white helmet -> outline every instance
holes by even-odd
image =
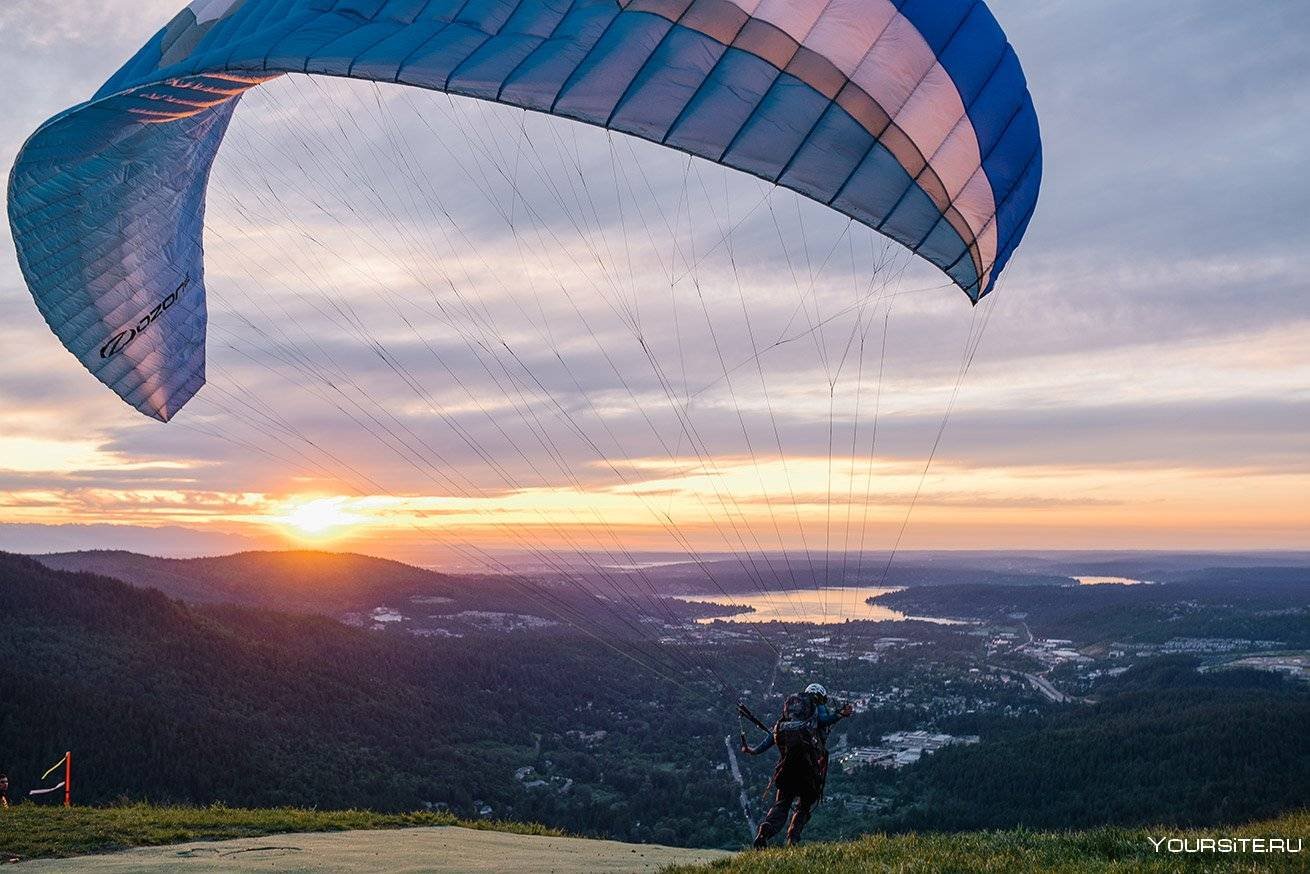
[[[821,700],[826,700],[828,695],[825,687],[817,683],[812,683],[805,688],[804,693],[816,696]]]

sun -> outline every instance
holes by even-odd
[[[357,525],[364,521],[363,517],[345,510],[345,498],[320,498],[293,505],[286,514],[280,517],[278,521],[302,534],[312,536],[322,536],[340,529]]]

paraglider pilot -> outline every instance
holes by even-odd
[[[760,825],[753,845],[755,849],[764,849],[771,838],[780,831],[792,807],[796,805],[787,832],[787,846],[796,845],[815,807],[822,798],[828,767],[827,737],[832,726],[854,712],[849,703],[837,710],[829,706],[827,692],[821,684],[813,683],[802,692],[788,696],[778,720],[765,740],[755,747],[750,746],[743,731],[741,738],[741,751],[749,755],[759,755],[777,745],[780,756],[770,784],[776,791],[774,802]],[[744,706],[740,707],[744,716],[751,716]]]

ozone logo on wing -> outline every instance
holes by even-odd
[[[181,295],[187,287],[190,281],[188,276],[178,285],[176,289],[144,315],[134,324],[120,331],[105,344],[101,347],[100,354],[101,359],[107,359],[120,352],[139,336],[165,312],[179,300]]]

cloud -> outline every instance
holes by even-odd
[[[954,485],[930,478],[923,523],[942,544],[952,536],[1034,545],[1034,529],[1067,543],[1140,538],[1117,519],[1145,520],[1166,499],[1180,534],[1146,524],[1145,542],[1187,542],[1225,526],[1261,543],[1305,545],[1305,532],[1276,526],[1254,500],[1224,524],[1184,503],[1228,499],[1243,476],[1276,508],[1305,483],[1310,281],[1310,175],[1303,145],[1310,133],[1310,83],[1305,76],[1310,7],[1266,0],[1242,8],[1210,0],[1164,10],[1122,0],[1091,4],[992,2],[1023,60],[1042,122],[1046,160],[1043,197],[1028,237],[995,298],[974,309],[932,269],[833,212],[663,148],[510,109],[404,89],[290,76],[246,96],[213,172],[206,235],[210,317],[210,386],[165,428],[123,407],[59,348],[24,291],[7,238],[0,271],[0,387],[0,496],[11,513],[50,512],[231,520],[247,515],[241,496],[365,495],[422,499],[432,514],[442,499],[506,502],[537,489],[584,495],[583,505],[637,484],[665,500],[720,471],[753,502],[741,460],[790,460],[810,478],[826,475],[828,452],[920,469],[950,406],[953,412],[933,467],[959,478]],[[48,8],[20,0],[0,8],[6,117],[0,147],[6,161],[44,118],[87,95],[181,4],[170,0],[134,5],[132,14],[85,1]],[[914,483],[874,490],[880,502],[901,505]],[[978,351],[964,380],[960,365],[976,342]],[[813,482],[788,489],[814,500]]]
[[[113,549],[178,558],[220,555],[267,546],[266,542],[231,534],[172,526],[153,527],[98,524],[85,525],[81,524],[50,525],[42,524],[0,523],[0,550],[30,554],[99,549]]]

